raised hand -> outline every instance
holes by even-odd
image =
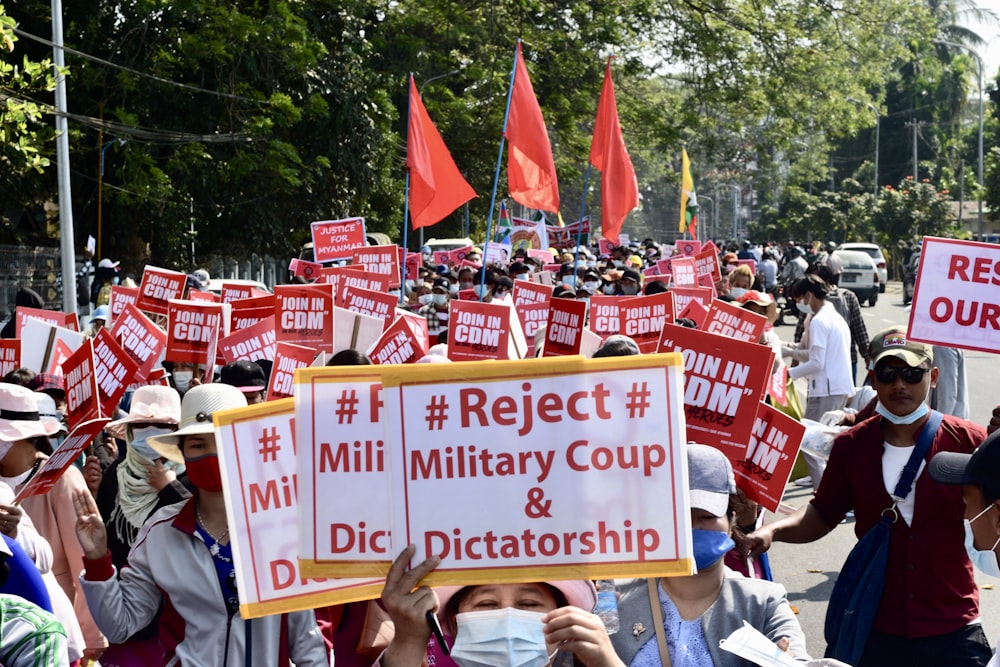
[[[78,540],[84,552],[84,556],[89,560],[97,560],[103,558],[107,552],[107,535],[105,526],[94,499],[89,492],[80,490],[74,495],[74,503],[77,515],[76,529]]]

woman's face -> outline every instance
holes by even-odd
[[[214,434],[191,434],[183,437],[182,453],[185,459],[188,460],[211,454],[217,454],[216,444]]]
[[[727,517],[718,517],[706,510],[692,507],[690,511],[691,512],[692,528],[697,529],[724,532],[729,534],[730,530],[730,523]]]
[[[750,289],[751,285],[751,281],[746,275],[739,273],[735,273],[730,276],[730,284],[731,288],[735,288]]]
[[[554,595],[546,585],[539,583],[520,583],[516,584],[495,584],[475,586],[459,603],[458,613],[495,610],[510,607],[525,611],[544,613],[555,610],[558,604]],[[550,654],[556,652],[557,646],[547,644],[547,649]]]

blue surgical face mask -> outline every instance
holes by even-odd
[[[809,305],[802,302],[796,302],[796,306],[799,311],[806,315],[810,315],[814,313]]]
[[[577,276],[570,274],[562,277],[562,282],[570,287],[575,289],[577,282]]]
[[[151,447],[147,442],[150,437],[172,433],[173,429],[151,426],[143,429],[134,429],[131,431],[132,437],[128,444],[135,452],[150,461],[155,461],[163,456]]]
[[[926,402],[922,402],[919,407],[909,414],[901,416],[896,415],[887,409],[879,402],[876,406],[875,411],[884,418],[894,424],[901,425],[912,424],[929,414],[930,409]]]
[[[482,298],[488,291],[488,286],[481,284],[479,284],[474,286],[475,293],[478,298]]]
[[[994,507],[992,503],[970,520],[964,519],[965,541],[965,548],[970,559],[974,566],[982,572],[990,576],[1000,578],[1000,567],[995,550],[1000,543],[999,537],[990,550],[979,550],[974,545],[974,536],[971,524]]]
[[[447,296],[449,295],[443,294],[432,294],[432,303],[439,306],[447,304]]]
[[[551,659],[545,641],[542,619],[545,614],[506,607],[501,609],[461,613],[456,615],[457,634],[450,656],[462,667],[545,667]]]
[[[748,290],[745,288],[734,287],[730,289],[730,296],[737,298],[745,294]]]
[[[692,534],[693,551],[697,569],[701,571],[710,567],[720,560],[736,545],[727,533],[720,531],[693,529]]]

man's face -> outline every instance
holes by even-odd
[[[888,410],[898,416],[904,416],[913,412],[926,400],[930,388],[936,385],[938,374],[937,368],[929,368],[929,365],[923,365],[917,370],[906,370],[913,369],[900,359],[890,357],[881,360],[869,374],[872,386],[876,390],[880,403]],[[908,382],[904,375],[909,373],[911,381],[917,373],[922,377],[915,383]]]
[[[973,485],[963,485],[962,494],[965,505],[965,511],[964,518],[970,520],[974,538],[973,543],[974,547],[981,550],[990,549],[1000,537],[1000,507],[996,507],[996,502],[988,505],[980,487]],[[993,506],[991,510],[985,511],[989,506]]]

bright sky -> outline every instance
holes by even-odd
[[[982,38],[988,42],[986,49],[979,54],[984,60],[983,85],[985,89],[994,78],[1000,66],[1000,26],[988,26],[980,23],[971,26]],[[988,8],[1000,14],[1000,0],[979,0],[979,5],[984,8]]]

